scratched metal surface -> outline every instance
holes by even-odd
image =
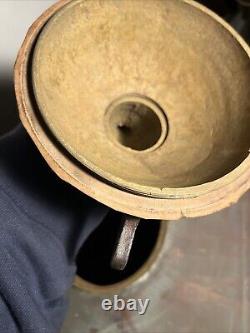
[[[71,292],[71,306],[62,333],[197,333],[250,333],[250,291],[249,287],[250,279],[250,266],[249,262],[250,244],[250,193],[242,198],[239,203],[219,213],[207,217],[177,222],[170,222],[162,256],[148,276],[142,281],[119,293],[124,299],[131,298],[150,298],[151,302],[144,317],[128,311],[118,312],[112,311],[106,312],[101,309],[100,301],[107,295],[95,296],[78,290],[74,287]]]

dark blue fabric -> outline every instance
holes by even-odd
[[[20,124],[14,131],[0,139],[0,295],[0,333],[18,332],[31,333],[47,332],[52,333],[58,332],[64,319],[67,308],[67,293],[72,283],[76,271],[75,258],[80,247],[93,230],[97,227],[107,214],[108,208],[91,199],[59,179],[49,168]]]

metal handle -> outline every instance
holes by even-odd
[[[111,267],[114,269],[119,270],[124,270],[128,262],[134,239],[136,231],[140,221],[140,218],[135,217],[124,214],[122,218],[122,227],[118,237],[116,248],[113,255],[111,263]]]

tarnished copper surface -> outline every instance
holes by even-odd
[[[201,218],[189,220],[184,219],[177,223],[173,222],[168,222],[168,231],[161,257],[155,260],[155,265],[146,276],[140,278],[137,282],[133,281],[131,285],[119,290],[111,288],[94,293],[81,291],[75,287],[71,292],[71,307],[62,333],[196,333],[250,333],[250,267],[249,263],[250,243],[250,194],[248,193],[237,204],[219,213]],[[145,315],[141,316],[134,312],[126,311],[102,311],[101,306],[101,300],[107,297],[112,298],[115,293],[124,299],[135,298],[150,298],[151,302]]]
[[[154,256],[151,268],[147,266],[143,273],[127,282],[104,288],[99,288],[84,282],[77,278],[77,285],[87,292],[72,289],[72,305],[63,332],[69,333],[154,333],[246,333],[250,332],[249,313],[250,299],[249,290],[250,276],[248,260],[250,233],[249,224],[249,202],[250,198],[248,193],[237,205],[214,215],[188,221],[184,219],[181,223],[169,222],[169,232],[164,244],[164,249],[158,259]],[[167,199],[152,198],[137,195],[105,182],[77,164],[62,148],[51,136],[40,121],[31,98],[27,72],[29,68],[30,52],[40,31],[49,18],[70,1],[66,0],[58,3],[37,20],[29,31],[18,58],[15,73],[15,85],[21,119],[37,146],[52,169],[63,179],[90,196],[120,211],[147,218],[176,219],[183,217],[193,217],[213,213],[230,205],[249,189],[250,181],[250,168],[249,157],[232,172],[216,181],[199,185],[194,188],[171,190],[172,197],[168,194]],[[191,1],[185,1],[185,3],[201,11],[214,21],[216,31],[207,44],[207,49],[220,55],[220,66],[231,58],[221,57],[220,48],[215,48],[215,40],[220,33],[234,42],[231,47],[240,54],[245,51],[249,58],[249,48],[239,35],[227,24],[213,13]],[[100,303],[103,297],[112,295],[117,292],[122,298],[151,298],[151,304],[145,316],[126,311],[120,312],[104,312],[101,308]],[[231,80],[218,79],[216,69],[210,84],[211,99],[217,94],[223,98],[217,101],[224,102],[223,95],[227,93],[229,87],[233,83],[237,92],[244,91],[249,97],[248,86],[239,84],[238,75],[245,71],[249,77],[249,64],[240,71],[229,72]],[[222,121],[218,121],[220,134],[226,137],[227,132]],[[204,34],[198,29],[196,36],[200,39],[209,35],[208,29]],[[201,150],[205,148],[198,139],[196,143]],[[193,90],[189,89],[187,95],[192,99]],[[195,76],[190,76],[190,81],[195,81]],[[216,83],[221,86],[223,90],[217,89]],[[230,104],[232,94],[227,101]],[[213,62],[213,55],[208,59]],[[204,68],[208,65],[205,59]],[[155,18],[151,12],[150,17]]]

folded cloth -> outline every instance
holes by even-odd
[[[7,333],[12,332],[37,333],[44,332],[54,333],[59,331],[64,319],[67,308],[67,294],[72,284],[76,270],[75,261],[77,253],[84,242],[91,233],[101,222],[108,212],[108,208],[83,194],[58,178],[48,166],[27,134],[20,124],[16,129],[0,139],[0,332]]]

